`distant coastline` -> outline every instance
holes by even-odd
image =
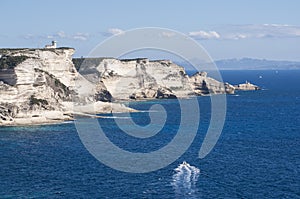
[[[242,58],[240,59],[235,58],[231,59],[227,59],[217,60],[213,63],[218,67],[219,70],[300,70],[300,61],[296,61],[274,60],[261,59],[247,58]],[[204,63],[200,61],[194,60],[194,62],[198,65],[202,65],[208,68],[212,67],[211,66],[211,63]],[[190,64],[181,62],[176,62],[177,64],[186,66],[187,71],[188,70],[193,70],[193,68]]]

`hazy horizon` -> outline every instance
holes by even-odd
[[[296,1],[260,1],[256,0],[245,2],[228,1],[224,2],[214,1],[205,2],[193,1],[186,2],[178,1],[160,1],[142,2],[133,0],[124,2],[111,1],[107,2],[92,1],[71,3],[70,1],[60,1],[56,0],[39,2],[32,0],[21,2],[11,1],[1,1],[2,11],[0,15],[2,19],[2,29],[0,35],[0,48],[18,48],[22,47],[35,48],[40,48],[54,40],[58,41],[58,46],[70,46],[76,49],[75,57],[87,56],[95,46],[113,35],[122,34],[128,30],[145,27],[161,27],[181,32],[194,39],[205,48],[213,60],[227,59],[248,57],[260,59],[277,60],[300,61],[299,51],[300,35],[300,14],[298,10],[300,2]],[[164,37],[172,37],[172,34],[165,34]]]

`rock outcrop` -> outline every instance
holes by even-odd
[[[72,48],[57,48],[55,49],[0,49],[0,125],[25,125],[49,123],[55,123],[73,119],[74,114],[82,114],[78,110],[83,109],[79,106],[85,106],[88,104],[94,104],[99,111],[90,110],[91,113],[102,112],[107,110],[114,111],[131,111],[130,109],[117,104],[113,106],[109,103],[103,103],[111,101],[111,95],[106,89],[103,83],[99,82],[92,84],[80,75],[77,71],[72,61],[72,56],[75,50]],[[98,101],[103,101],[100,108]]]
[[[112,58],[94,58],[85,59],[73,59],[79,69],[80,73],[91,82],[103,82],[102,88],[111,94],[112,99],[117,100],[127,100],[132,99],[137,100],[146,99],[179,98],[183,98],[196,95],[202,95],[228,93],[233,94],[235,89],[233,86],[227,83],[220,82],[212,78],[208,77],[206,72],[197,73],[190,77],[185,72],[184,68],[168,60],[162,60],[150,61],[146,58],[121,60]]]
[[[75,49],[69,48],[62,48],[60,49],[1,49],[0,52],[1,56],[0,61],[0,88],[1,92],[0,97],[0,123],[9,125],[20,124],[30,124],[54,122],[58,120],[68,120],[72,118],[70,114],[66,113],[61,103],[63,101],[72,101],[72,89],[77,73],[71,60]]]
[[[247,81],[245,83],[236,85],[233,87],[237,90],[247,91],[260,90],[260,87],[251,83]]]
[[[197,72],[197,73],[191,76],[190,78],[191,86],[196,95],[218,94],[223,94],[225,93],[230,94],[234,94],[235,88],[231,85],[228,83],[226,83],[220,82],[212,78],[208,77],[206,72]]]
[[[183,97],[188,95],[188,92],[192,92],[189,86],[188,78],[185,74],[184,69],[168,61],[150,61],[147,59],[120,60],[112,58],[106,58],[100,59],[98,58],[92,63],[91,59],[84,60],[81,64],[79,72],[91,82],[102,82],[103,84],[102,88],[110,93],[114,100],[142,99],[167,98]],[[176,90],[175,87],[181,88]]]

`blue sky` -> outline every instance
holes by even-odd
[[[1,0],[1,15],[0,48],[9,47],[42,47],[53,40],[57,40],[59,45],[76,47],[76,56],[85,56],[99,43],[110,36],[133,28],[150,27],[160,27],[172,29],[189,35],[203,45],[213,59],[236,58],[248,57],[281,60],[295,60],[300,61],[300,1],[294,0],[272,0],[229,0],[225,1],[217,0],[204,1],[198,0],[183,1],[175,0],[151,0],[146,1],[136,0],[118,1],[114,0],[106,1],[69,1],[55,0],[47,1],[29,0],[25,1],[9,0]]]

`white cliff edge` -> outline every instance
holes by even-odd
[[[28,125],[58,123],[68,120],[73,120],[75,115],[88,115],[112,111],[118,112],[135,111],[120,104],[114,104],[107,102],[99,102],[95,99],[96,87],[80,75],[75,68],[72,60],[72,56],[75,50],[72,48],[52,48],[48,49],[0,49],[0,108],[0,125],[5,126]],[[94,108],[89,110],[86,105],[90,105]],[[83,89],[79,88],[84,85]]]
[[[208,77],[206,72],[199,72],[190,77],[186,73],[183,67],[181,67],[169,60],[161,60],[151,61],[145,58],[121,60],[112,58],[90,58],[86,59],[75,59],[76,67],[79,68],[79,72],[88,80],[95,83],[100,82],[111,95],[112,99],[117,100],[136,100],[151,99],[174,98],[183,98],[200,95],[219,94],[225,94],[223,93],[233,94],[235,90],[233,86],[227,83],[220,82],[212,78]]]
[[[0,126],[33,125],[37,124],[58,123],[67,120],[73,120],[76,115],[82,116],[95,117],[97,113],[125,112],[136,111],[121,104],[120,101],[172,98],[183,98],[200,95],[219,94],[227,93],[232,95],[237,88],[227,83],[221,82],[207,76],[207,72],[199,72],[190,77],[186,73],[183,67],[179,66],[168,60],[163,60],[151,61],[147,59],[138,59],[122,60],[111,58],[98,58],[76,59],[72,60],[72,56],[75,51],[73,48],[45,48],[43,49],[0,49]],[[249,87],[239,86],[239,88],[247,89]]]

